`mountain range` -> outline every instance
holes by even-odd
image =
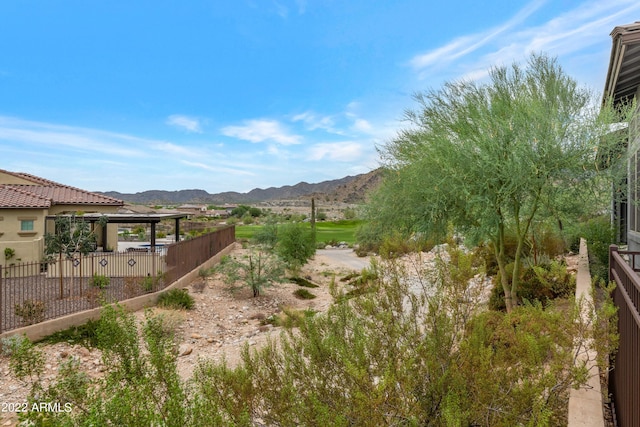
[[[211,194],[201,189],[188,189],[176,191],[152,190],[130,194],[111,191],[98,193],[135,204],[182,204],[189,203],[216,204],[220,205],[224,204],[251,203],[275,200],[305,199],[313,197],[344,203],[359,203],[364,202],[367,193],[372,189],[378,186],[382,177],[382,169],[377,169],[368,173],[312,184],[305,182],[276,188],[272,187],[264,189],[256,188],[246,193],[232,192],[226,192]]]

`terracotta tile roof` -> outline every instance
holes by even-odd
[[[11,185],[11,187],[18,189],[40,196],[50,199],[53,204],[80,204],[103,205],[112,205],[119,206],[124,205],[122,201],[106,196],[90,192],[67,186],[37,185]]]
[[[51,205],[51,200],[47,198],[7,185],[0,185],[0,208],[49,208]]]
[[[89,205],[114,206],[120,206],[125,205],[123,201],[110,197],[94,193],[58,183],[28,174],[11,172],[0,170],[0,172],[15,176],[34,183],[32,185],[28,184],[0,184],[0,208],[47,208],[53,205],[60,204]]]

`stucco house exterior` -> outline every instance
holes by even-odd
[[[58,183],[25,173],[13,172],[0,169],[0,249],[1,263],[6,265],[5,249],[9,248],[15,253],[10,262],[33,262],[42,261],[44,254],[44,234],[54,232],[54,216],[60,214],[99,213],[117,213],[119,208],[124,205],[123,201]],[[107,224],[106,230],[101,228],[95,230],[98,240],[98,245],[105,241],[117,243],[117,224]]]
[[[640,251],[640,119],[637,111],[628,127],[628,137],[626,150],[627,158],[627,175],[619,190],[614,188],[612,219],[618,235],[617,241],[627,243],[630,251]],[[616,26],[611,33],[612,41],[612,48],[603,96],[603,100],[610,98],[616,103],[626,102],[633,99],[640,100],[640,21],[631,24]]]

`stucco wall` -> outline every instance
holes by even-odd
[[[116,206],[104,206],[82,205],[55,205],[50,208],[48,215],[52,215],[78,213],[117,213],[119,208]],[[107,249],[117,249],[118,229],[118,224],[107,224]],[[102,229],[96,224],[94,232],[95,232],[99,242],[103,242]],[[46,226],[46,232],[52,233],[55,228],[54,220],[48,220]]]
[[[8,174],[4,172],[0,171],[0,184],[24,184],[28,185],[33,184],[33,182],[28,180],[12,174]]]
[[[42,259],[43,241],[45,226],[44,216],[47,211],[40,209],[5,209],[0,212],[0,255],[2,263],[5,264],[4,253],[5,248],[12,248],[15,252],[15,256],[7,262],[23,262],[38,261]],[[26,232],[21,231],[21,220],[34,220],[34,230]]]

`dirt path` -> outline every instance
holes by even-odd
[[[318,250],[316,256],[320,257],[328,261],[332,265],[350,269],[358,271],[358,272],[370,265],[370,261],[369,257],[358,257],[355,253],[353,249],[324,249],[322,250]]]

